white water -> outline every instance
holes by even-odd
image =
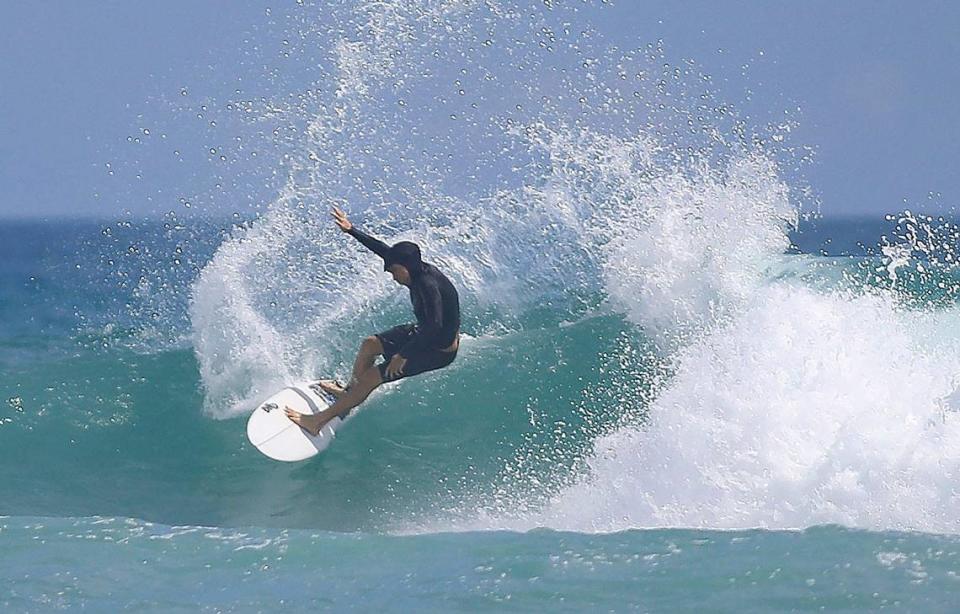
[[[680,353],[678,373],[649,409],[649,424],[644,428],[627,428],[597,440],[588,476],[556,497],[541,515],[527,520],[530,524],[585,531],[608,531],[651,526],[798,528],[827,523],[874,529],[909,529],[953,533],[960,531],[960,416],[945,403],[958,367],[958,312],[935,315],[902,313],[888,296],[821,295],[807,289],[778,284],[758,290],[748,306],[730,323]],[[953,335],[938,346],[928,345],[921,327],[931,326],[930,320],[947,321]]]
[[[611,531],[648,526],[797,528],[827,523],[874,529],[908,529],[952,533],[960,532],[960,404],[956,403],[960,355],[960,309],[906,306],[898,292],[848,284],[817,292],[798,281],[773,282],[762,265],[781,257],[783,241],[778,221],[784,209],[770,206],[782,201],[771,167],[753,166],[750,182],[731,181],[747,188],[739,192],[723,191],[709,206],[711,216],[673,216],[650,236],[641,232],[615,245],[617,267],[630,275],[607,274],[607,285],[628,317],[646,330],[692,340],[672,357],[677,371],[649,407],[645,426],[624,428],[596,441],[587,474],[555,497],[541,512],[525,518],[520,524],[586,531]],[[919,242],[911,229],[899,253],[904,267],[914,252],[952,251],[950,246]]]

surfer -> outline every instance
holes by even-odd
[[[420,247],[415,243],[403,241],[390,246],[356,228],[340,208],[334,207],[332,212],[336,225],[383,259],[383,267],[398,284],[408,287],[417,323],[402,324],[364,339],[354,363],[351,378],[347,386],[342,388],[336,381],[323,381],[319,383],[322,388],[336,397],[336,402],[319,414],[303,414],[286,407],[285,412],[290,419],[315,436],[328,421],[337,416],[343,417],[367,398],[371,392],[382,384],[445,367],[454,362],[459,346],[460,315],[458,293],[447,277],[434,266],[421,260]],[[380,364],[374,364],[378,355],[385,358]]]

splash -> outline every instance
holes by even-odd
[[[640,214],[626,217],[624,230],[610,246],[605,273],[607,291],[619,308],[650,334],[673,345],[684,344],[739,310],[749,301],[770,265],[779,260],[789,245],[785,231],[797,224],[798,211],[787,199],[788,190],[778,178],[775,167],[769,159],[758,155],[732,159],[725,168],[718,170],[703,166],[696,167],[692,174],[670,173],[651,182],[640,198]]]
[[[360,337],[408,316],[404,299],[323,217],[330,203],[346,205],[355,221],[389,241],[416,239],[462,290],[465,329],[490,343],[530,325],[532,311],[548,311],[536,324],[547,329],[599,313],[622,316],[639,342],[651,339],[670,366],[670,378],[590,382],[590,387],[609,387],[611,400],[643,396],[643,403],[620,401],[625,419],[595,440],[584,468],[520,518],[496,508],[453,524],[472,528],[549,526],[587,531],[609,531],[641,526],[800,527],[832,522],[861,527],[956,531],[960,433],[954,411],[958,335],[945,275],[954,267],[953,253],[919,231],[886,245],[886,260],[865,260],[875,277],[858,276],[840,264],[822,273],[843,282],[817,288],[785,273],[809,260],[784,254],[803,205],[784,172],[790,122],[752,133],[691,62],[668,63],[661,42],[626,51],[602,46],[574,8],[533,11],[502,3],[408,2],[351,3],[341,27],[324,30],[327,67],[296,104],[271,104],[271,115],[300,128],[285,157],[286,183],[262,216],[225,242],[194,284],[190,318],[209,413],[221,418],[240,415],[281,382],[345,368]],[[941,282],[937,305],[904,299]],[[513,500],[533,497],[526,488],[540,478],[526,475],[513,485]]]
[[[664,51],[660,42],[624,52],[595,45],[588,24],[578,30],[565,20],[578,17],[578,6],[529,10],[500,3],[398,1],[350,4],[337,28],[310,28],[300,23],[302,41],[319,35],[333,57],[318,63],[315,87],[262,104],[261,121],[302,126],[295,139],[284,143],[287,179],[278,197],[248,229],[238,229],[221,247],[192,287],[191,326],[209,414],[226,418],[250,410],[267,391],[283,382],[343,368],[360,338],[402,316],[402,299],[376,277],[355,246],[322,224],[332,203],[348,208],[355,222],[388,240],[416,239],[425,249],[427,259],[443,266],[462,290],[468,326],[477,334],[517,330],[531,308],[549,306],[556,320],[575,319],[598,307],[618,276],[611,263],[620,258],[616,250],[645,249],[629,240],[655,240],[669,216],[704,218],[700,233],[712,233],[723,213],[712,213],[725,190],[771,189],[771,211],[757,211],[762,226],[774,214],[787,216],[780,186],[754,182],[771,158],[748,140],[729,105],[718,104],[691,62],[680,68],[663,62]],[[573,68],[562,80],[528,81],[530,71],[551,71]],[[626,97],[622,88],[656,78],[656,85]],[[688,270],[712,256],[702,252],[677,265]],[[732,246],[734,217],[725,231]],[[649,262],[647,269],[663,269],[664,262]],[[610,89],[603,80],[627,83]],[[725,170],[710,170],[719,158]]]

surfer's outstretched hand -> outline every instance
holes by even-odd
[[[352,227],[352,223],[348,219],[347,214],[336,206],[332,207],[332,214],[337,225],[343,232],[348,232]]]

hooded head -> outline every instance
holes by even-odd
[[[390,269],[394,265],[399,265],[403,266],[411,277],[418,275],[422,267],[421,253],[418,245],[411,242],[403,241],[397,243],[391,247],[384,259],[384,270],[393,273],[398,282],[403,283],[400,276]]]

